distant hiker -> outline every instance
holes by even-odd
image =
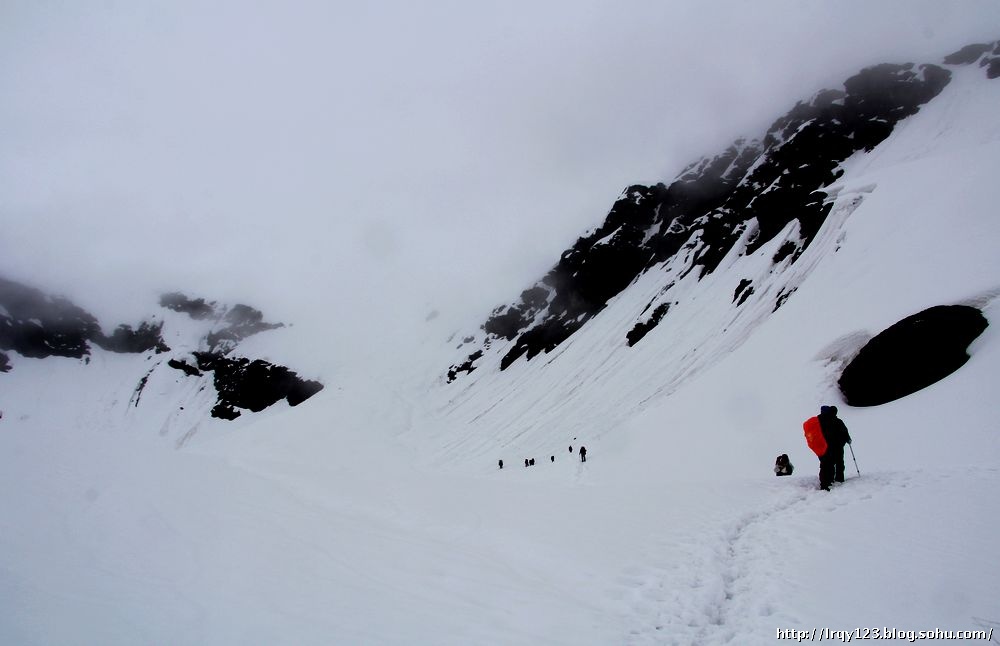
[[[579,451],[581,459],[581,462],[586,462],[586,455],[587,451],[585,447],[581,446]]]
[[[552,456],[550,456],[550,460],[553,464],[554,462],[554,455]]]
[[[794,469],[793,465],[791,464],[787,454],[782,454],[777,457],[774,468],[774,471],[777,476],[787,476],[792,474]]]
[[[836,406],[822,406],[819,419],[823,435],[827,443],[827,450],[820,458],[820,484],[821,488],[828,490],[832,481],[844,483],[844,445],[853,442],[843,421],[837,417],[838,410]]]
[[[532,458],[529,460],[529,464],[532,466],[536,465],[535,464],[535,460],[536,459]]]
[[[571,444],[568,448],[569,448],[569,452],[572,453],[573,453],[573,448]]]
[[[524,461],[524,466],[527,467],[529,466],[529,461],[530,460],[526,459]]]
[[[499,466],[499,469],[503,470],[503,461],[501,458],[498,462]]]

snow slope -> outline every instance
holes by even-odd
[[[1000,562],[992,554],[1000,524],[995,494],[1000,482],[997,406],[1000,273],[997,166],[1000,155],[1000,85],[972,66],[955,68],[950,86],[874,151],[848,160],[831,217],[787,277],[799,289],[776,314],[761,293],[735,308],[728,297],[741,279],[769,271],[770,245],[749,256],[728,258],[706,280],[677,282],[678,306],[634,349],[616,331],[648,303],[672,268],[645,275],[552,354],[445,385],[442,321],[425,322],[427,339],[396,362],[337,374],[342,378],[299,407],[276,406],[231,423],[207,419],[178,451],[172,384],[151,384],[139,409],[127,402],[146,360],[97,352],[90,365],[56,358],[40,362],[14,357],[14,371],[0,377],[0,643],[23,644],[726,644],[772,644],[779,629],[892,627],[904,630],[977,629],[1000,623]],[[961,371],[919,393],[875,409],[843,409],[861,472],[829,493],[816,490],[816,463],[801,437],[801,421],[836,399],[838,362],[883,328],[927,306],[976,303],[991,321]],[[788,453],[797,470],[791,478],[774,478],[769,469],[778,453]],[[584,444],[590,452],[586,465],[566,449]]]

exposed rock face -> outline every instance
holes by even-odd
[[[952,305],[934,307],[899,321],[873,338],[845,368],[839,380],[839,387],[848,404],[855,406],[873,406],[887,403],[916,392],[944,378],[959,369],[969,358],[967,347],[988,327],[988,322],[979,310],[973,307]]]
[[[222,325],[203,337],[200,344],[208,350],[195,353],[196,367],[180,357],[169,358],[167,365],[192,377],[201,377],[208,371],[213,372],[213,384],[218,392],[218,402],[212,412],[215,417],[234,419],[240,415],[239,408],[258,412],[284,398],[294,407],[323,388],[322,383],[302,379],[290,369],[260,360],[227,357],[243,339],[260,332],[282,327],[280,323],[264,323],[262,312],[241,303],[228,309],[201,298],[193,299],[177,292],[161,296],[160,306],[186,314],[196,321],[217,319]],[[126,324],[118,325],[110,336],[104,334],[96,318],[66,299],[51,297],[33,288],[0,277],[0,350],[10,350],[30,359],[54,356],[85,358],[91,353],[91,343],[107,351],[123,353],[170,352],[162,337],[164,322],[143,322],[134,327]],[[156,367],[155,366],[140,380],[129,401],[137,408],[145,386]],[[12,368],[9,356],[0,351],[0,372],[8,372]]]
[[[207,372],[213,372],[213,384],[218,394],[217,402],[211,413],[213,417],[230,420],[235,419],[241,415],[240,409],[258,412],[285,398],[293,407],[323,389],[322,383],[302,379],[294,372],[285,367],[260,360],[226,356],[236,350],[241,341],[258,333],[282,327],[282,323],[265,323],[262,311],[244,304],[237,304],[228,309],[214,301],[208,302],[203,298],[193,299],[181,293],[175,292],[161,296],[160,305],[168,309],[188,314],[194,320],[216,319],[219,326],[209,331],[204,340],[208,351],[194,352],[196,367],[178,357],[168,361],[168,366],[183,372],[188,376],[200,377]]]
[[[671,303],[662,303],[656,308],[648,319],[643,321],[639,321],[626,336],[627,346],[632,347],[637,343],[652,329],[659,323],[669,310]]]
[[[107,350],[124,353],[140,353],[155,349],[158,353],[169,350],[160,335],[162,324],[143,322],[136,328],[122,324],[110,336],[104,335],[95,317],[65,298],[49,296],[36,289],[0,277],[0,349],[14,351],[25,357],[40,358],[55,356],[81,358],[90,354],[91,342]]]
[[[448,381],[450,382],[456,380],[458,372],[471,372],[476,369],[473,364],[477,360],[482,356],[482,351],[477,351],[471,355],[467,361],[461,365],[452,367],[448,373]]]
[[[234,419],[241,414],[235,408],[240,408],[258,412],[283,399],[294,407],[324,388],[319,382],[300,379],[297,374],[282,366],[278,366],[261,360],[252,360],[245,358],[228,358],[216,353],[197,352],[195,356],[200,370],[214,372],[214,385],[218,393],[218,402],[212,411],[212,416],[224,419]]]
[[[824,189],[841,177],[840,163],[859,151],[870,151],[889,136],[895,125],[940,93],[950,80],[951,72],[937,65],[883,65],[873,66],[846,80],[843,89],[821,91],[808,102],[801,102],[774,123],[760,139],[737,141],[716,157],[702,159],[686,168],[670,185],[629,186],[616,202],[602,225],[566,250],[550,272],[512,304],[496,308],[481,328],[486,333],[480,347],[448,370],[448,381],[475,369],[475,363],[496,340],[511,342],[499,365],[502,371],[522,356],[529,360],[540,353],[550,351],[571,336],[646,270],[677,257],[700,278],[713,272],[742,239],[748,241],[740,253],[751,254],[797,220],[798,239],[784,241],[772,262],[795,262],[816,235],[833,205]],[[657,309],[649,319],[641,320],[623,337],[631,347],[660,321],[669,308]],[[747,284],[733,298],[741,303],[755,291]],[[793,291],[781,291],[774,304],[775,311]],[[964,61],[974,52],[955,56]]]
[[[233,350],[242,340],[260,332],[283,327],[283,323],[273,323],[263,322],[263,312],[244,304],[237,304],[228,309],[214,301],[208,302],[203,298],[192,298],[180,292],[171,292],[161,296],[160,305],[166,309],[186,314],[195,320],[205,320],[214,319],[222,325],[208,333],[207,340],[210,351],[225,354]]]
[[[1000,41],[997,41],[991,52],[980,60],[980,66],[986,68],[986,74],[989,79],[995,79],[1000,77]]]
[[[943,60],[944,63],[950,65],[967,65],[978,61],[983,54],[993,50],[995,44],[989,43],[983,43],[979,44],[970,44],[947,56]]]
[[[102,334],[94,337],[94,342],[106,350],[122,353],[142,353],[153,349],[158,353],[166,352],[171,349],[164,343],[161,334],[163,326],[163,321],[157,324],[143,322],[135,329],[128,325],[124,324],[118,326],[110,337]]]
[[[168,360],[167,365],[170,367],[183,372],[188,376],[201,376],[202,372],[197,367],[193,366],[182,360],[181,360],[175,358]]]
[[[960,65],[972,64],[978,61],[979,66],[986,69],[987,78],[994,79],[1000,76],[1000,40],[992,43],[985,43],[968,45],[944,58],[945,64]]]
[[[283,327],[283,323],[267,323],[263,321],[263,314],[259,310],[243,304],[237,304],[226,313],[223,319],[226,325],[221,329],[210,332],[207,338],[208,344],[212,350],[225,354],[232,350],[239,342],[248,337],[260,332]]]
[[[208,303],[202,298],[192,299],[181,293],[177,292],[170,292],[172,293],[163,294],[160,299],[160,306],[173,311],[188,314],[192,319],[201,320],[216,317],[215,302]]]

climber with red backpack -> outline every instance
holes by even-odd
[[[844,482],[844,446],[852,442],[850,435],[844,422],[837,417],[837,406],[822,406],[820,415],[809,419],[804,422],[803,426],[807,444],[817,455],[820,461],[819,480],[821,489],[828,491],[833,482]]]

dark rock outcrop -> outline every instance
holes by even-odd
[[[262,312],[247,305],[237,304],[227,311],[223,319],[225,326],[208,334],[207,339],[210,350],[225,353],[232,351],[239,342],[248,337],[260,332],[283,327],[283,323],[264,323]]]
[[[192,319],[199,320],[208,319],[217,316],[214,302],[208,303],[202,298],[192,299],[180,292],[173,292],[161,295],[160,302],[160,306],[173,311],[188,314]]]
[[[749,295],[753,293],[752,281],[748,279],[742,279],[734,292],[733,300],[734,304],[739,298],[739,304],[742,304]],[[748,286],[751,288],[747,291]],[[741,299],[741,294],[743,295]]]
[[[475,370],[474,362],[483,356],[483,352],[481,350],[471,354],[466,362],[449,370],[447,379],[449,383],[453,381],[457,378],[459,372],[463,372],[470,373]]]
[[[987,78],[994,79],[1000,77],[1000,41],[997,41],[989,54],[983,57],[980,61],[980,66],[986,69]]]
[[[985,68],[988,79],[995,79],[1000,76],[1000,40],[989,43],[981,43],[968,45],[945,57],[944,63],[951,65],[968,65],[978,61],[980,67]]]
[[[981,43],[977,44],[970,44],[947,56],[943,60],[944,63],[950,65],[967,65],[978,61],[983,54],[992,50],[994,47],[994,43]]]
[[[486,333],[480,348],[449,369],[449,380],[466,371],[496,339],[511,342],[499,365],[502,371],[522,356],[530,359],[561,344],[645,272],[669,260],[680,257],[686,268],[682,276],[696,270],[699,279],[714,271],[743,239],[747,246],[738,252],[749,255],[770,241],[793,222],[798,222],[798,239],[785,241],[774,255],[773,262],[795,262],[816,235],[833,205],[824,189],[841,177],[840,163],[859,151],[869,151],[888,137],[895,125],[943,90],[952,73],[935,65],[904,64],[873,66],[846,80],[842,90],[824,90],[775,121],[759,140],[739,140],[717,156],[693,163],[669,185],[629,186],[616,202],[601,227],[578,239],[539,283],[522,293],[516,302],[496,308],[481,328]],[[631,345],[650,329],[652,320],[638,322],[629,335]],[[753,291],[742,291],[744,301]],[[782,293],[786,300],[793,290]]]
[[[106,350],[121,353],[141,353],[154,350],[159,354],[171,350],[164,342],[161,335],[163,326],[162,320],[159,324],[143,322],[134,330],[131,325],[122,324],[117,327],[111,336],[100,334],[96,335],[93,340],[99,346]]]
[[[202,299],[191,299],[178,292],[161,296],[160,303],[165,308],[184,313],[197,320],[220,318],[224,326],[209,333],[202,341],[210,350],[194,354],[197,366],[175,357],[168,360],[167,366],[198,378],[206,371],[213,372],[213,382],[218,393],[218,402],[212,412],[215,417],[232,419],[240,415],[239,408],[257,412],[284,398],[293,407],[323,389],[322,383],[303,379],[287,368],[259,360],[226,357],[244,338],[262,331],[282,327],[282,323],[265,323],[260,311],[246,305],[237,305],[227,310]],[[0,277],[0,350],[11,350],[31,359],[57,356],[89,359],[92,344],[109,351],[123,353],[166,352],[170,350],[162,339],[163,323],[142,322],[137,326],[119,324],[111,335],[105,335],[95,317],[64,298],[51,297],[36,289]],[[155,366],[143,376],[129,400],[136,407]],[[0,352],[0,372],[11,371],[11,363],[6,352]]]
[[[200,371],[212,371],[214,385],[218,394],[218,401],[212,412],[213,417],[233,420],[241,414],[237,408],[258,412],[285,398],[290,406],[296,406],[323,389],[323,385],[316,381],[304,380],[287,368],[259,360],[226,357],[218,353],[198,352],[194,354]]]
[[[244,339],[260,332],[283,327],[283,323],[273,323],[263,322],[263,312],[245,304],[237,304],[228,309],[214,301],[209,302],[202,298],[193,299],[180,292],[173,292],[161,295],[160,302],[161,307],[186,314],[195,320],[217,319],[221,326],[208,333],[207,340],[209,350],[213,352],[229,353]]]
[[[170,367],[183,372],[188,376],[201,376],[202,374],[200,370],[196,367],[191,365],[184,361],[175,358],[168,360],[167,365]]]
[[[89,354],[90,348],[88,341],[101,334],[100,326],[94,317],[65,298],[48,296],[39,290],[0,277],[0,349],[14,351],[26,357],[39,358],[54,356],[81,358]]]
[[[979,310],[973,307],[953,305],[933,307],[901,320],[871,339],[844,369],[838,383],[846,402],[853,406],[873,406],[887,403],[916,392],[948,376],[964,365],[969,358],[967,347],[988,327],[988,322]]]
[[[630,347],[634,346],[640,340],[651,330],[656,327],[669,310],[671,303],[662,303],[654,310],[649,319],[639,322],[627,333],[626,337],[627,345]]]
[[[14,351],[26,357],[39,358],[54,356],[82,358],[90,354],[91,343],[110,351],[121,353],[165,352],[169,350],[161,336],[162,325],[143,321],[137,328],[124,324],[118,326],[110,337],[104,334],[96,318],[65,298],[48,296],[39,290],[0,277],[0,349]]]

